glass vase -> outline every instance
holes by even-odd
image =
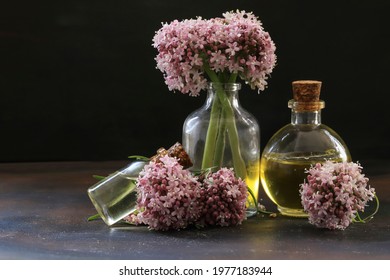
[[[208,87],[208,94],[205,104],[200,108],[189,115],[185,121],[183,127],[183,146],[189,155],[193,163],[192,171],[200,171],[209,168],[214,168],[223,167],[234,168],[235,175],[245,181],[248,186],[249,192],[247,203],[247,217],[254,216],[257,212],[256,202],[258,198],[259,180],[260,140],[260,132],[258,122],[254,116],[241,107],[239,100],[239,92],[241,85],[237,83],[210,83]]]

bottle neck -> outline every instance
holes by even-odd
[[[241,85],[237,83],[223,83],[219,84],[211,83],[208,89],[208,94],[206,102],[209,105],[213,104],[213,103],[216,99],[220,100],[226,97],[229,101],[232,107],[236,108],[240,106],[239,101],[239,91],[241,87]]]
[[[297,101],[293,99],[288,102],[288,107],[292,109],[291,119],[291,123],[294,125],[304,124],[311,125],[321,125],[321,111],[325,106],[325,102],[321,100],[308,102],[306,101]]]
[[[321,110],[315,111],[298,111],[292,110],[291,119],[291,124],[296,125],[302,124],[315,125],[320,125],[321,123]]]

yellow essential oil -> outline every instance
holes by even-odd
[[[249,165],[247,176],[245,180],[245,182],[250,190],[254,195],[254,199],[250,193],[248,193],[248,197],[246,205],[247,211],[247,215],[248,217],[252,216],[257,213],[257,208],[256,203],[258,199],[259,185],[259,175],[260,171],[259,166],[259,160],[254,163]]]
[[[305,171],[318,162],[322,162],[329,160],[341,162],[343,158],[338,158],[336,153],[332,155],[332,150],[328,153],[324,154],[306,154],[306,155],[295,153],[280,154],[276,153],[270,153],[262,158],[261,167],[261,179],[262,185],[266,193],[269,197],[277,206],[279,211],[284,215],[298,217],[307,217],[307,214],[303,210],[299,191],[300,189],[300,185],[307,179],[307,174]]]

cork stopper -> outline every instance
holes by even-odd
[[[179,161],[179,162],[184,168],[188,168],[192,166],[193,165],[188,155],[181,144],[177,142],[167,150],[164,148],[160,148],[157,150],[157,154],[155,156],[151,157],[151,161],[153,161],[158,162],[160,158],[166,155],[170,156],[171,157],[176,157]]]
[[[297,111],[316,111],[324,108],[324,101],[320,100],[320,94],[322,82],[313,80],[300,80],[298,81],[293,81],[292,83],[293,95],[293,99],[289,103],[289,107]]]

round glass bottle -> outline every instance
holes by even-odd
[[[248,186],[249,190],[257,200],[259,184],[260,138],[260,132],[258,122],[254,116],[242,108],[239,102],[239,91],[242,86],[238,83],[210,83],[208,89],[208,95],[205,104],[199,109],[190,114],[186,119],[183,126],[183,134],[182,143],[193,163],[192,170],[197,171],[203,170],[208,168],[229,167],[234,168],[235,175],[244,180]],[[247,217],[254,216],[257,212],[256,204],[251,195],[248,195],[247,208]]]
[[[307,215],[303,210],[299,190],[307,175],[304,171],[312,165],[319,162],[330,161],[338,162],[351,161],[351,157],[348,149],[341,137],[333,130],[327,126],[321,123],[321,111],[325,106],[325,102],[319,99],[321,85],[321,81],[296,81],[292,83],[294,99],[289,101],[288,106],[292,110],[291,119],[291,123],[286,125],[274,134],[265,147],[261,159],[260,177],[262,185],[267,195],[277,206],[280,213],[287,216],[302,217],[307,217]]]

